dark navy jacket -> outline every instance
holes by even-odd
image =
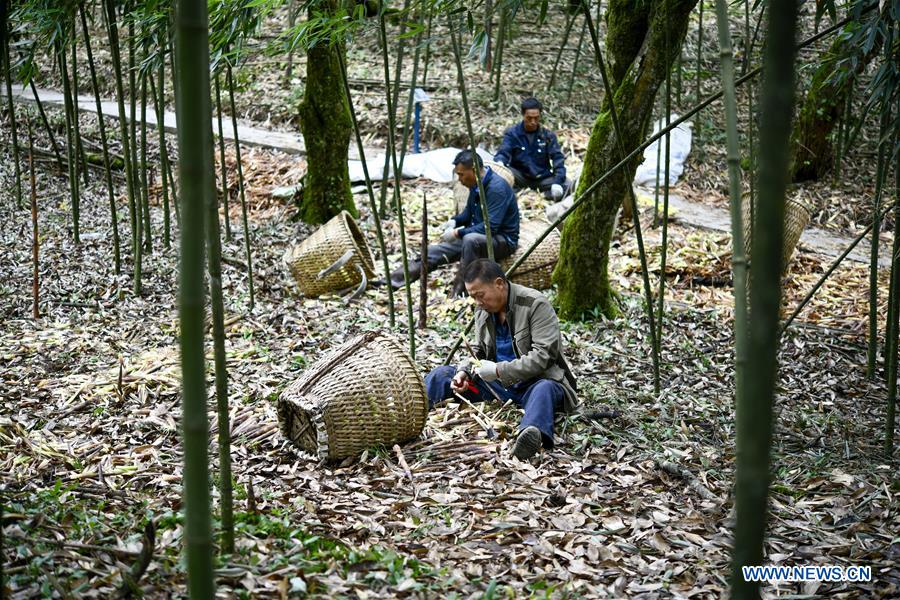
[[[523,121],[506,130],[500,147],[494,156],[494,160],[520,171],[526,178],[539,180],[553,176],[556,183],[564,186],[566,178],[566,170],[564,164],[564,158],[556,136],[553,132],[541,127],[535,132],[534,144],[529,144]]]
[[[511,246],[516,247],[518,243],[520,218],[515,195],[512,189],[503,178],[496,175],[490,168],[486,168],[486,173],[482,181],[487,199],[486,203],[489,216],[492,235],[501,234]],[[460,227],[459,234],[461,238],[470,233],[485,234],[485,227],[479,202],[478,187],[471,188],[465,209],[453,218]]]

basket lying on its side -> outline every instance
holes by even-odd
[[[454,187],[454,197],[457,214],[465,208],[470,191],[467,187],[457,181]],[[486,160],[485,165],[503,178],[510,187],[514,187],[514,177],[509,168],[500,163]]]
[[[371,332],[354,339],[331,351],[282,393],[278,400],[278,415],[282,433],[303,450],[316,454],[322,459],[337,459],[355,455],[376,444],[390,445],[418,437],[427,419],[428,403],[424,382],[415,364],[402,345],[393,338]]]
[[[290,248],[285,252],[283,260],[290,270],[302,293],[309,297],[315,297],[325,293],[358,285],[366,278],[374,277],[374,260],[364,236],[350,214],[343,210],[298,245]],[[339,268],[328,269],[346,257]],[[327,268],[330,272],[320,278],[320,273]],[[348,252],[353,255],[346,258]]]
[[[510,276],[511,281],[536,289],[547,289],[551,287],[553,270],[559,258],[561,238],[558,229],[554,228],[540,244]],[[518,247],[515,253],[500,262],[501,267],[506,271],[520,257],[551,224],[540,221],[527,221],[520,224]]]
[[[793,253],[805,227],[808,223],[810,218],[810,211],[805,205],[795,199],[787,198],[785,203],[783,248],[782,257],[782,273],[786,273]],[[750,195],[748,191],[742,195],[742,223],[744,247],[748,260],[751,254],[752,236],[751,211]],[[756,214],[754,210],[754,218]]]

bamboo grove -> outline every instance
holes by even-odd
[[[414,88],[426,84],[438,45],[448,49],[465,121],[459,125],[470,148],[481,142],[472,124],[463,63],[477,56],[498,101],[504,66],[514,48],[516,19],[544,20],[551,3],[496,0],[472,8],[461,3],[406,0],[397,5],[321,1],[206,0],[33,0],[5,3],[2,49],[6,122],[15,177],[9,201],[29,215],[34,243],[34,317],[39,319],[38,204],[34,190],[34,160],[49,160],[68,182],[71,240],[80,244],[84,185],[102,177],[111,230],[109,254],[116,275],[128,279],[132,295],[141,296],[144,271],[157,252],[177,252],[181,258],[179,296],[183,399],[185,549],[192,598],[212,598],[214,541],[210,511],[204,309],[209,301],[218,421],[220,552],[231,553],[235,545],[222,277],[222,242],[241,236],[249,288],[246,311],[254,311],[253,231],[249,220],[235,98],[235,80],[255,45],[261,21],[289,3],[290,27],[266,46],[266,53],[283,61],[288,79],[297,71],[292,55],[301,50],[318,61],[307,75],[307,93],[329,94],[343,135],[331,140],[343,154],[334,172],[318,172],[312,154],[333,155],[333,147],[312,148],[300,209],[309,221],[321,222],[345,208],[355,212],[346,171],[347,143],[353,142],[362,161],[369,212],[373,217],[383,273],[390,276],[383,224],[396,219],[404,259],[406,324],[397,322],[392,287],[387,285],[389,328],[406,333],[412,357],[417,351],[400,175],[409,144]],[[654,396],[664,393],[665,298],[671,131],[693,118],[696,147],[705,138],[704,109],[720,99],[724,104],[732,242],[736,447],[733,597],[758,598],[758,589],[738,576],[741,566],[761,563],[764,542],[778,348],[796,317],[861,239],[871,235],[868,376],[886,378],[888,395],[883,436],[885,457],[893,457],[900,328],[900,243],[893,237],[887,322],[877,321],[878,238],[888,213],[900,220],[900,175],[897,53],[899,8],[869,0],[853,0],[841,16],[832,2],[819,3],[821,29],[811,38],[797,39],[798,2],[769,3],[681,0],[647,2],[647,42],[659,59],[654,73],[621,73],[621,58],[599,31],[603,11],[616,11],[615,4],[570,0],[564,4],[565,27],[544,87],[572,92],[581,60],[599,73],[604,89],[592,141],[603,132],[605,156],[586,168],[572,203],[509,269],[511,274],[556,226],[564,227],[562,255],[554,277],[561,299],[592,297],[592,306],[615,307],[611,288],[583,293],[580,287],[605,277],[605,257],[588,257],[604,271],[584,276],[577,243],[584,228],[599,221],[607,197],[612,213],[597,246],[608,248],[614,215],[623,204],[639,249],[647,350],[652,359]],[[814,170],[839,170],[867,118],[878,121],[876,196],[872,200],[871,221],[786,318],[779,321],[783,214],[788,182]],[[348,48],[366,31],[378,37],[388,127],[384,164],[367,165],[360,121],[348,73]],[[832,52],[851,52],[858,41],[865,51],[848,68],[822,77],[804,100],[796,85],[796,53],[821,41],[836,40]],[[643,223],[631,182],[637,157],[654,142],[666,168],[658,171],[653,223]],[[810,140],[826,125],[829,165],[809,165],[796,140]],[[642,230],[661,226],[661,277],[650,272]],[[625,82],[631,76],[649,83],[648,114],[635,115]],[[825,125],[805,117],[815,93],[830,91],[837,96]],[[63,131],[52,121],[57,111],[39,98],[39,85],[61,90]],[[718,68],[722,90],[703,96],[701,69]],[[751,203],[751,253],[745,254],[742,198]],[[400,98],[405,53],[413,54],[408,97]],[[857,77],[871,60],[881,65],[865,90]],[[575,65],[568,75],[559,71],[561,52],[575,51]],[[87,111],[97,114],[96,141],[84,134]],[[744,33],[734,38],[727,19],[739,9]],[[703,10],[715,11],[716,36],[703,29]],[[233,144],[237,178],[229,181],[226,144]],[[14,102],[13,86],[30,91],[33,102]],[[682,75],[693,67],[694,89],[685,94]],[[87,57],[89,80],[78,80],[80,56]],[[174,108],[179,126],[175,137],[164,114]],[[50,147],[38,148],[32,140],[36,131],[44,132]],[[325,198],[319,180],[341,183]],[[574,300],[568,318],[584,317],[583,307]],[[110,87],[115,101],[114,117],[104,105]],[[881,373],[876,366],[880,343],[886,359]],[[740,108],[735,90],[742,85],[747,104]],[[694,40],[687,33],[690,19],[699,23]],[[652,117],[661,121],[655,133],[645,131]],[[303,121],[308,141],[320,133]],[[704,57],[713,37],[719,54]],[[113,82],[102,82],[98,74],[111,69]],[[854,95],[868,99],[857,113]]]

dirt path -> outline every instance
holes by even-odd
[[[704,204],[691,202],[677,195],[670,195],[669,200],[670,206],[674,211],[674,218],[684,224],[699,228],[725,232],[731,232],[731,220],[728,211]],[[853,239],[821,228],[807,227],[801,236],[799,244],[800,248],[830,257],[837,257],[852,243]],[[862,263],[868,263],[870,259],[871,247],[868,239],[863,239],[848,256],[849,260]],[[890,267],[890,246],[882,243],[879,247],[879,267]]]
[[[272,149],[291,154],[305,154],[306,149],[302,135],[298,133],[275,131],[253,127],[239,121],[239,136],[242,144]],[[61,93],[51,90],[38,88],[38,94],[43,105],[63,106],[64,101]],[[14,100],[34,102],[35,98],[30,89],[17,84],[12,87]],[[101,100],[101,108],[104,115],[118,120],[118,103],[114,100]],[[96,102],[93,96],[78,96],[78,108],[82,111],[96,113]],[[176,113],[166,111],[163,117],[164,127],[168,133],[177,133]],[[229,117],[224,117],[223,126],[223,136],[230,141],[235,140]],[[147,123],[156,127],[158,120],[154,107],[147,107]],[[350,147],[350,158],[359,159],[355,141]],[[214,132],[218,131],[218,121],[214,118],[212,123]],[[126,103],[126,114],[130,114],[130,108]],[[1,95],[5,96],[5,89]]]

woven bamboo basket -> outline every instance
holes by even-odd
[[[415,364],[397,340],[371,331],[355,338],[330,352],[283,392],[278,399],[278,414],[281,431],[291,441],[305,451],[318,455],[320,459],[338,459],[357,455],[365,449],[377,444],[389,445],[415,438],[421,433],[427,417],[428,403],[424,382]]]
[[[784,231],[782,261],[782,273],[787,272],[791,258],[802,233],[810,219],[810,211],[805,205],[795,199],[787,198],[785,206],[784,221]],[[751,250],[752,240],[751,207],[749,191],[742,194],[742,221],[744,250],[749,260]]]
[[[552,284],[552,272],[559,258],[561,237],[558,229],[554,228],[540,244],[512,274],[510,278],[513,282],[536,289],[549,289]],[[520,224],[518,248],[514,254],[504,259],[499,263],[505,271],[517,260],[551,224],[541,221],[527,221]]]
[[[465,208],[468,198],[470,190],[465,186],[457,181],[454,187],[454,197],[457,214]],[[510,187],[514,187],[514,177],[509,168],[499,163],[488,161],[484,164],[504,179]]]
[[[374,258],[363,234],[349,213],[342,211],[300,243],[285,252],[283,259],[297,283],[302,293],[309,297],[315,297],[325,293],[358,285],[362,282],[363,272],[368,279],[374,278]],[[322,278],[318,278],[319,272],[331,266],[348,251],[352,251],[353,255],[344,265]]]

